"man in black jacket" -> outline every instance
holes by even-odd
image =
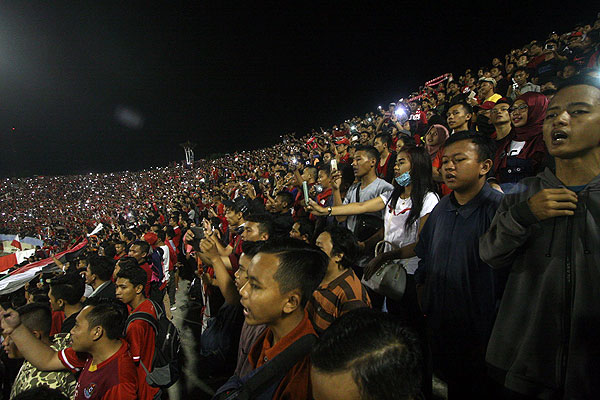
[[[106,257],[100,256],[91,256],[85,272],[85,282],[93,288],[93,291],[89,297],[106,298],[115,298],[115,285],[111,279],[113,273],[114,267],[113,261]]]
[[[487,350],[486,360],[492,367],[493,376],[509,390],[533,398],[595,398],[600,391],[600,343],[597,336],[600,328],[600,229],[597,223],[600,219],[600,90],[598,80],[584,77],[568,82],[554,97],[549,105],[543,128],[544,139],[549,152],[556,160],[556,171],[546,170],[534,177],[527,178],[518,183],[523,191],[505,196],[488,232],[480,240],[481,258],[493,267],[510,269],[509,278]]]

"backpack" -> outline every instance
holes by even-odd
[[[235,375],[230,378],[222,387],[218,389],[212,400],[265,400],[272,399],[276,390],[287,373],[293,366],[309,353],[316,342],[318,338],[313,334],[307,334],[296,341],[278,355],[268,362],[241,378]]]
[[[150,257],[150,264],[152,269],[153,281],[163,282],[164,274],[162,262],[164,253],[164,251],[162,248],[158,247],[154,249]]]
[[[178,379],[180,374],[180,354],[181,348],[180,337],[177,329],[167,317],[162,308],[155,301],[150,300],[155,308],[158,318],[154,318],[151,314],[144,312],[134,312],[130,314],[126,321],[124,335],[132,321],[141,320],[150,324],[156,333],[154,356],[150,370],[139,360],[142,367],[146,373],[146,382],[151,386],[156,387],[167,388],[174,384]]]

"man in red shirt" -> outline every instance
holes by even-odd
[[[254,369],[261,367],[302,337],[316,334],[305,310],[305,305],[324,276],[328,263],[328,258],[321,250],[298,240],[287,238],[266,243],[252,259],[247,272],[248,280],[240,290],[241,303],[244,308],[245,321],[249,325],[266,324],[267,328],[253,345],[248,355],[248,360]],[[286,373],[272,395],[273,399],[291,398],[296,399],[311,399],[310,370],[308,353]]]
[[[123,257],[127,256],[126,247],[126,243],[123,241],[117,241],[115,244],[116,255],[114,256],[114,260],[118,260]]]
[[[152,268],[148,262],[148,255],[150,250],[150,246],[147,242],[142,240],[134,241],[130,248],[129,252],[127,256],[135,258],[141,268],[146,272],[147,276],[147,281],[145,287],[145,296],[149,298],[150,291],[150,287],[152,280]]]
[[[335,142],[336,155],[338,159],[338,163],[345,163],[349,164],[351,162],[350,159],[350,155],[348,152],[348,146],[350,145],[350,141],[346,138],[341,139]]]
[[[151,369],[155,347],[155,343],[156,333],[153,328],[148,322],[141,320],[133,320],[126,328],[126,340],[129,344],[131,357],[138,366],[139,396],[140,400],[150,400],[158,393],[159,388],[149,386],[146,382],[146,373],[143,367],[139,363],[143,364],[147,370]],[[116,298],[127,305],[132,309],[132,313],[139,312],[144,312],[149,314],[157,320],[157,314],[153,302],[147,299],[144,294],[146,282],[146,273],[140,267],[127,267],[121,269],[117,275],[116,288]]]
[[[374,140],[374,146],[380,154],[380,160],[377,164],[376,170],[377,176],[391,184],[394,179],[394,168],[396,160],[396,152],[389,150],[392,145],[392,140],[390,135],[383,133],[377,135]]]
[[[182,237],[182,233],[181,229],[178,225],[178,221],[179,217],[175,214],[169,218],[169,225],[174,228],[175,236],[173,237],[173,241],[176,249],[177,248],[178,248],[181,242]]]
[[[75,325],[71,332],[72,346],[57,352],[36,338],[31,331],[22,325],[18,312],[10,309],[0,311],[2,329],[9,334],[22,355],[36,368],[44,371],[69,370],[75,373],[80,373],[75,391],[74,400],[106,400],[137,399],[137,375],[136,368],[128,352],[128,345],[121,337],[127,315],[127,309],[114,299],[100,298],[91,298],[88,304],[77,316]]]

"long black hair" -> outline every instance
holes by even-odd
[[[411,164],[410,176],[411,178],[411,194],[410,194],[412,205],[405,226],[408,229],[414,222],[418,220],[423,206],[424,199],[428,192],[435,192],[435,186],[432,177],[432,168],[431,159],[427,151],[424,147],[418,147],[409,145],[401,148],[397,153],[404,152],[409,156]],[[404,193],[405,187],[401,186],[394,180],[393,183],[394,189],[388,202],[388,212],[393,212],[396,206],[397,201],[400,195]]]

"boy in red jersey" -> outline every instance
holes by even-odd
[[[143,367],[139,363],[143,364],[147,370],[151,369],[154,354],[156,333],[153,328],[148,322],[139,319],[131,322],[126,328],[126,340],[130,346],[130,353],[134,361],[138,366],[139,394],[139,398],[143,400],[151,400],[158,393],[159,388],[149,386],[146,382],[146,373]],[[157,320],[157,314],[153,302],[149,300],[145,297],[146,273],[143,269],[137,266],[121,268],[117,275],[116,286],[116,296],[118,300],[131,307],[132,313],[137,312],[144,312],[149,314]]]

